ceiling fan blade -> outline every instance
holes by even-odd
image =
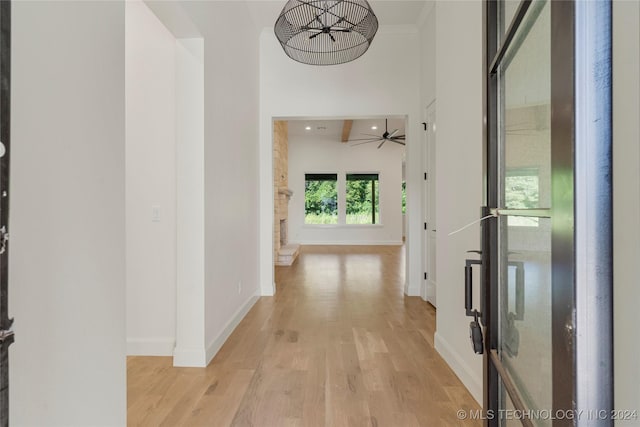
[[[396,129],[390,133],[387,138],[393,138],[399,131],[399,129]]]
[[[398,144],[405,146],[406,144],[405,142],[397,140],[394,138],[395,139],[390,139],[390,141],[395,143]]]
[[[328,34],[333,42],[336,42],[336,40],[334,36],[329,32]]]
[[[385,119],[385,133],[388,133],[388,119]]]
[[[377,149],[380,149],[384,144],[387,140],[385,139],[383,139],[381,143],[378,145]]]
[[[378,136],[374,137],[376,138],[370,138],[352,139],[351,139],[346,142],[361,141],[376,141],[382,139]]]
[[[377,140],[370,140],[353,144],[350,146],[353,147],[359,145],[365,144],[373,142],[375,142],[379,141],[379,139]]]
[[[397,135],[399,136],[394,136],[395,139],[403,139],[403,140],[405,139],[405,135]]]
[[[376,135],[372,134],[362,133],[361,135],[369,136],[374,137],[378,139],[382,138],[381,137],[380,135]]]
[[[322,34],[322,32],[318,32],[314,34],[309,37],[310,40],[315,38],[321,34]]]

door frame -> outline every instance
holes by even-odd
[[[552,233],[552,340],[553,408],[543,408],[554,411],[575,411],[576,419],[555,419],[552,425],[610,425],[613,402],[612,210],[611,81],[611,3],[607,1],[590,2],[551,0],[551,106],[552,170],[552,190],[564,186],[567,191],[552,191],[552,230],[571,229],[572,233]],[[499,347],[499,251],[498,247],[499,187],[499,85],[496,69],[532,1],[521,0],[511,26],[506,31],[503,45],[498,45],[499,0],[484,0],[483,5],[484,96],[483,103],[485,121],[484,160],[486,189],[481,217],[493,213],[493,217],[483,223],[482,238],[483,295],[481,308],[485,347],[483,365],[484,387],[483,408],[489,414],[499,414],[500,386],[502,382],[518,410],[526,411],[514,385],[499,375],[505,372],[496,353]],[[500,425],[499,416],[486,416],[485,426]],[[595,417],[577,417],[577,414],[595,414]],[[523,425],[532,425],[530,420],[524,418]]]
[[[435,216],[436,188],[437,173],[436,160],[436,144],[435,123],[437,119],[436,111],[436,101],[435,99],[423,108],[423,123],[425,127],[423,138],[423,154],[424,176],[422,194],[423,199],[422,206],[423,219],[425,224],[422,238],[423,254],[423,271],[425,272],[422,295],[423,299],[435,307],[437,306],[437,278],[435,270],[435,246],[432,251],[431,240],[435,238],[437,223]]]
[[[14,333],[12,329],[13,319],[9,318],[8,298],[9,211],[10,147],[10,131],[11,117],[10,113],[11,101],[11,1],[1,1],[0,6],[0,139],[4,147],[4,153],[0,159],[0,297],[0,426],[9,426],[9,347],[14,341]]]

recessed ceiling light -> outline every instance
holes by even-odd
[[[374,126],[371,127],[372,130],[377,130],[378,128],[378,127],[374,125]]]
[[[306,130],[308,131],[312,129],[311,128],[310,126],[306,126],[305,129]]]

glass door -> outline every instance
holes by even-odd
[[[584,2],[533,0],[516,1],[485,1],[486,105],[486,206],[483,210],[482,242],[483,294],[481,320],[484,338],[485,399],[486,425],[498,426],[523,426],[609,425],[612,400],[611,367],[611,214],[610,3],[603,1]]]

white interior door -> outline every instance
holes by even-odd
[[[436,181],[437,177],[436,164],[436,109],[435,102],[426,107],[425,117],[426,126],[425,163],[426,167],[425,184],[425,221],[426,225],[425,230],[425,262],[426,300],[436,307],[436,301],[437,289],[436,284],[437,280],[436,269],[436,209],[435,205],[436,197]]]

